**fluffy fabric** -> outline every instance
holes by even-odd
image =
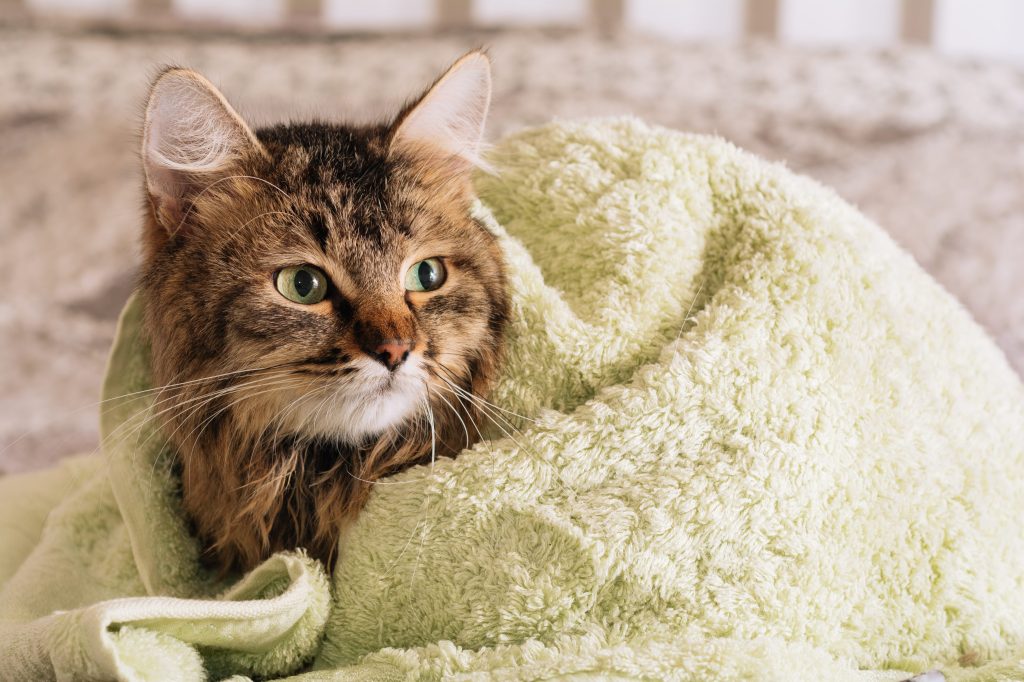
[[[895,679],[938,666],[953,680],[1024,679],[1024,398],[1024,388],[999,351],[961,308],[879,229],[825,188],[714,139],[650,128],[632,119],[555,124],[509,137],[489,155],[499,174],[479,178],[480,215],[503,239],[516,298],[509,359],[485,440],[458,458],[406,471],[378,485],[366,509],[345,538],[331,585],[318,566],[300,554],[280,554],[233,586],[220,584],[197,566],[197,548],[182,517],[168,454],[146,417],[159,407],[149,392],[110,402],[104,417],[104,462],[86,459],[36,479],[1,479],[2,543],[16,548],[0,598],[0,678],[216,679],[230,675],[270,676],[304,672],[303,680],[426,679],[477,673],[516,679],[593,676],[692,679]],[[125,310],[105,389],[109,398],[148,388],[145,349],[137,337],[141,300]],[[57,484],[71,490],[40,529],[42,511]]]

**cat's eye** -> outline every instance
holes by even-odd
[[[441,260],[437,258],[430,258],[413,264],[407,272],[405,278],[405,288],[409,291],[417,292],[432,291],[437,289],[444,284],[447,274],[444,266]]]
[[[321,302],[327,294],[328,280],[322,271],[310,265],[303,265],[283,268],[275,275],[275,284],[278,291],[287,299],[299,304],[310,305]]]

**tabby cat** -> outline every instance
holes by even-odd
[[[211,83],[193,70],[169,67],[154,80],[146,111],[142,150],[146,195],[141,291],[155,385],[161,386],[162,429],[176,456],[184,508],[204,544],[207,561],[224,572],[249,569],[277,550],[299,548],[331,565],[342,526],[357,514],[376,480],[436,457],[453,456],[479,437],[480,406],[499,369],[509,305],[502,257],[495,237],[471,216],[471,170],[480,164],[481,137],[490,101],[490,64],[483,52],[467,53],[391,122],[363,127],[313,121],[252,130]]]

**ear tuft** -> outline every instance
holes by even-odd
[[[189,201],[201,187],[214,180],[248,152],[263,150],[254,134],[217,89],[201,75],[188,69],[172,68],[163,72],[153,84],[146,110],[142,154],[147,186],[159,222],[171,233],[177,229]]]
[[[461,160],[466,168],[484,165],[481,158],[483,132],[491,97],[490,59],[483,52],[473,51],[460,58],[415,102],[406,108],[398,118],[392,140],[392,147],[400,146],[427,147],[441,152],[454,159]]]

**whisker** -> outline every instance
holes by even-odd
[[[426,402],[426,408],[429,418],[431,437],[431,468],[436,461],[436,428],[434,414],[429,402],[429,385],[427,388],[428,399]]]
[[[468,406],[466,399],[457,393],[452,393],[456,400],[467,409],[467,416],[479,409],[472,401],[469,401]],[[480,442],[487,442],[475,418],[470,417],[470,421],[474,427]],[[487,415],[481,413],[481,416],[487,417]],[[491,447],[487,445],[489,452]]]
[[[465,449],[469,449],[471,445],[469,432],[465,422],[457,409],[445,398],[438,393],[438,398],[446,403],[463,426],[465,434]]]
[[[178,400],[178,396],[169,396],[150,406],[145,412],[146,416],[143,425],[150,420],[154,419],[182,406],[198,402],[202,405],[206,401],[225,395],[260,382],[285,376],[288,372],[283,371],[277,374],[262,376],[244,383],[217,390],[211,393],[205,393],[186,399],[181,399],[175,405],[153,412],[159,405]],[[130,419],[109,434],[101,443],[101,445],[111,440],[125,424],[130,424]],[[191,413],[186,411],[186,415]]]
[[[233,175],[220,178],[209,184],[193,197],[187,210],[179,222],[171,232],[173,236],[180,230],[192,213],[195,207],[197,200],[204,194],[215,186],[223,182],[234,179],[249,179],[259,181],[271,187],[281,193],[290,202],[294,201],[293,197],[275,184],[265,179],[250,175]]]
[[[282,381],[285,371],[276,375],[265,376],[234,386],[198,396],[187,401],[194,404],[181,415],[178,426],[169,434],[164,434],[169,441],[187,422],[191,416],[217,398],[255,386],[261,386]],[[131,426],[132,420],[127,421],[112,432],[101,443],[101,447],[109,442],[116,436],[123,441],[135,434],[141,434],[141,431],[165,413],[180,407],[180,405],[174,405],[154,413],[150,410],[142,415],[133,428],[128,429],[123,433],[118,433],[126,426]],[[135,453],[160,433],[160,429],[155,429],[141,444],[136,440]]]
[[[69,411],[65,412],[65,416],[75,415],[85,410],[101,407],[100,415],[104,415],[126,403],[143,399],[153,394],[158,396],[162,393],[171,389],[222,379],[227,377],[273,370],[286,367],[292,363],[281,363],[281,364],[258,368],[242,369],[180,382],[176,382],[109,397]],[[0,449],[0,455],[6,453],[9,449],[33,434],[36,429],[29,429]],[[91,451],[95,454],[102,448],[103,440]],[[164,399],[159,399],[156,404],[164,403]],[[180,370],[175,376],[179,376],[185,370]],[[108,403],[117,404],[102,407]]]
[[[134,435],[139,436],[141,432],[165,413],[178,407],[174,406],[152,413],[155,406],[151,406],[147,411],[139,413],[136,417],[141,415],[141,419],[133,417],[113,431],[101,442],[100,448],[112,440],[115,436],[123,441]],[[164,434],[169,441],[191,415],[222,395],[226,394],[233,390],[240,390],[253,384],[269,381],[275,377],[262,377],[228,389],[222,389],[210,394],[201,395],[188,402],[198,401],[182,415],[181,422],[172,434]],[[161,429],[154,429],[145,440],[140,443],[137,437],[132,456],[138,456],[140,449],[152,439],[161,434]],[[158,458],[153,460],[153,472],[160,462]],[[175,399],[171,397],[162,402]],[[123,428],[131,427],[134,422],[134,428]]]
[[[104,403],[131,398],[136,399],[135,396],[144,396],[149,393],[165,391],[171,389],[243,374],[249,374],[258,372],[284,368],[293,363],[281,363],[281,364],[258,368],[251,368],[231,371],[219,374],[201,377],[187,381],[171,383],[160,386],[111,397],[100,401],[91,406],[98,405]]]
[[[541,457],[537,452],[514,437],[500,422],[503,422],[525,439],[526,435],[517,427],[499,414],[494,412],[485,406],[480,405],[482,415],[486,417],[507,437],[515,444],[539,458]],[[451,391],[454,387],[442,377],[437,377],[448,385],[447,390]],[[472,394],[467,394],[467,397],[473,398]]]
[[[420,547],[410,577],[410,583],[414,580],[417,573],[425,544],[430,521],[429,516],[429,507],[427,504],[427,497],[424,496],[424,517],[422,526]],[[434,414],[429,399],[430,392],[429,386],[424,382],[427,393],[426,408],[429,417],[431,430],[431,463],[430,468],[432,474],[436,458],[436,434]]]
[[[706,282],[706,278],[704,278],[699,286],[681,323],[675,340],[678,341],[682,334],[682,332],[696,303],[699,298],[704,286]]]
[[[457,385],[457,376],[451,369],[439,361],[435,361],[436,366],[445,372],[453,382],[453,387],[463,391],[493,408],[510,415],[526,421],[536,423],[535,419],[515,412],[511,410],[502,407],[485,399],[481,396],[466,391]]]
[[[184,437],[183,442],[188,443],[196,433],[194,441],[198,441],[209,426],[217,417],[244,400],[261,394],[278,390],[297,380],[293,377],[279,377],[251,381],[232,389],[234,390],[216,396],[212,396],[200,403],[190,408],[185,414],[181,416],[178,425],[168,434],[164,434],[168,441],[172,441],[177,433],[191,421],[192,416],[223,395],[229,395],[235,393],[243,393],[242,397],[223,406],[198,424],[194,425],[188,434]],[[140,444],[136,444],[137,450],[146,444],[160,433],[160,429],[156,429]],[[254,388],[264,389],[254,393],[248,392]],[[190,475],[190,469],[185,474]]]
[[[525,436],[520,428],[510,420],[502,415],[494,405],[474,394],[465,390],[451,382],[438,375],[435,375],[448,386],[449,390],[462,399],[468,400],[481,410],[481,413],[500,429],[501,425],[495,419],[500,419],[505,425],[514,430],[521,435]],[[536,422],[531,419],[530,422]],[[503,433],[507,433],[502,429]]]
[[[291,214],[283,211],[272,210],[261,213],[240,225],[236,225],[233,229],[237,231],[241,231],[250,224],[263,217],[271,215],[283,215],[291,218],[295,217]]]
[[[247,393],[235,400],[222,407],[197,425],[182,439],[187,442],[192,438],[192,434],[199,430],[195,437],[196,441],[200,438],[205,430],[217,417],[227,411],[234,406],[246,400],[268,393],[274,392],[295,382],[301,382],[301,380],[295,377],[285,377],[274,382],[263,384],[259,386],[260,390],[254,393]],[[177,432],[181,425],[171,434],[171,438]]]
[[[397,565],[409,547],[418,530],[427,523],[427,519],[425,515],[423,520],[417,522],[401,551],[396,559],[388,568],[384,575],[389,575]],[[428,419],[417,418],[416,423],[417,433],[424,423],[428,424],[433,435],[433,423],[431,409],[429,403],[429,387],[424,380],[424,387],[427,392],[422,399],[425,414]],[[432,449],[431,462],[428,473],[418,477],[409,479],[409,481],[401,482],[377,481],[376,485],[392,483],[395,484],[417,482],[424,480],[432,475],[434,467],[435,458],[433,452],[433,446],[434,440],[432,434]],[[425,496],[423,502],[424,507],[427,503]]]
[[[262,389],[254,393],[249,392],[223,406],[195,427],[186,435],[184,440],[188,441],[197,428],[202,428],[196,438],[213,422],[212,421],[232,407],[248,399],[252,398],[279,390],[283,387],[295,384],[301,385],[303,380],[296,377],[286,376],[270,382],[261,384],[257,387]]]

